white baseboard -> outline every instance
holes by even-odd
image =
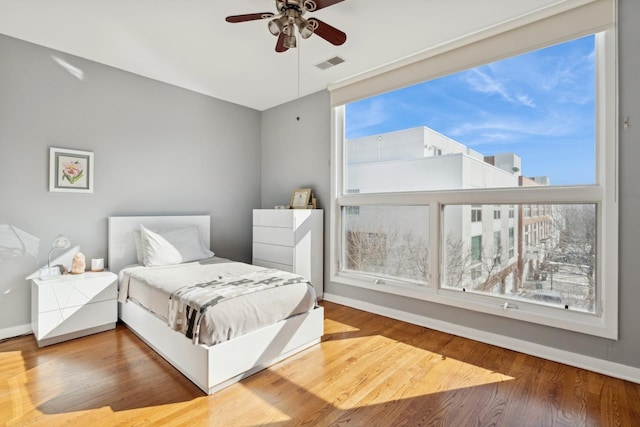
[[[504,348],[595,372],[640,384],[640,368],[633,367],[609,361],[525,341],[492,333],[458,325],[399,310],[325,292],[323,296],[324,300],[347,306],[413,324]]]
[[[10,338],[16,337],[22,335],[29,334],[33,332],[30,324],[24,324],[8,328],[4,328],[0,329],[0,340]]]

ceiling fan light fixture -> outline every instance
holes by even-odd
[[[287,48],[296,48],[297,46],[296,39],[295,35],[287,35],[284,40],[284,46]]]
[[[280,17],[275,19],[271,20],[268,25],[269,31],[275,36],[279,36],[280,34],[283,30],[284,26]]]
[[[295,23],[298,28],[300,35],[303,39],[306,39],[310,37],[314,33],[314,29],[312,25],[306,20],[299,16],[295,19]]]

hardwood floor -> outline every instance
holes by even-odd
[[[0,425],[138,426],[148,425],[275,426],[303,425],[316,426],[489,426],[640,426],[640,385],[446,334],[330,303],[324,303],[326,316],[323,343],[208,397],[120,324],[115,330],[39,349],[32,335],[0,342]]]

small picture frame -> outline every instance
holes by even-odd
[[[50,147],[49,192],[74,192],[93,193],[93,182],[94,156],[93,152],[75,150]]]
[[[290,207],[293,209],[307,209],[310,201],[312,189],[297,189],[292,192],[290,203]]]

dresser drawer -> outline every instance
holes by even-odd
[[[293,229],[269,227],[257,226],[253,226],[253,238],[254,242],[293,247],[295,242],[295,237]]]
[[[253,258],[259,260],[267,261],[285,265],[294,265],[294,249],[290,247],[284,246],[272,245],[253,242]]]
[[[282,209],[278,210],[253,210],[253,225],[258,226],[262,226],[286,228],[290,229],[294,228],[294,219],[295,210],[287,210]]]
[[[252,262],[253,265],[268,268],[294,273],[294,269],[292,265],[287,265],[258,259],[254,258]]]

